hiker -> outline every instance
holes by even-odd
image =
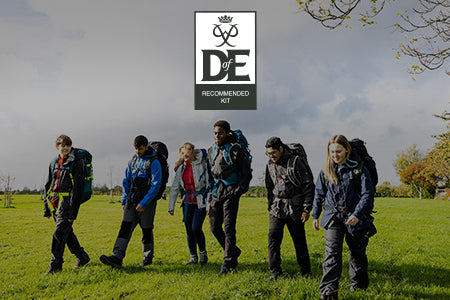
[[[123,217],[119,232],[113,248],[113,254],[109,256],[103,255],[100,256],[100,261],[115,268],[121,268],[123,260],[125,256],[127,247],[135,227],[139,224],[142,230],[143,236],[142,241],[143,255],[143,259],[139,266],[147,266],[152,264],[154,253],[154,239],[153,234],[154,220],[157,203],[157,195],[160,189],[162,182],[162,170],[161,163],[156,157],[155,149],[149,145],[147,138],[142,135],[138,135],[134,140],[135,156],[129,161],[123,182],[123,195],[122,199]]]
[[[240,196],[247,191],[252,177],[252,172],[249,159],[246,150],[240,143],[236,131],[232,131],[229,123],[224,120],[219,120],[214,125],[214,137],[215,143],[208,150],[208,163],[210,167],[214,181],[212,181],[210,194],[211,196],[209,212],[211,231],[224,250],[223,261],[218,275],[227,274],[231,269],[235,269],[238,263],[238,258],[241,253],[241,249],[236,246],[236,222]]]
[[[44,200],[44,217],[50,218],[52,214],[55,221],[55,229],[53,235],[51,248],[52,256],[49,268],[45,274],[53,274],[62,270],[63,260],[63,255],[66,244],[72,254],[78,258],[74,268],[79,268],[87,264],[91,259],[79,242],[73,230],[73,224],[77,217],[79,211],[83,189],[84,177],[83,164],[78,154],[72,146],[72,139],[66,135],[60,135],[56,140],[56,148],[60,154],[51,161],[49,168],[48,179],[45,185],[46,196]],[[50,211],[49,201],[54,212]]]
[[[355,152],[344,135],[335,135],[328,141],[326,162],[317,179],[313,207],[313,228],[319,231],[319,217],[323,211],[323,215],[320,222],[320,226],[324,228],[325,244],[325,256],[323,264],[323,276],[319,288],[322,299],[338,299],[339,280],[342,272],[342,250],[344,237],[349,249],[349,274],[351,286],[349,290],[366,289],[369,283],[368,272],[368,263],[366,253],[366,248],[368,244],[368,234],[367,230],[371,227],[373,219],[370,215],[373,208],[374,189],[370,177],[370,173],[366,167],[358,168],[358,166],[362,166],[360,158]]]
[[[196,264],[199,262],[203,265],[207,263],[208,259],[205,238],[202,228],[207,212],[207,204],[206,189],[209,183],[209,178],[206,153],[205,149],[196,149],[192,143],[186,142],[179,149],[180,158],[175,165],[174,169],[175,174],[171,188],[168,212],[170,215],[174,215],[174,209],[178,194],[182,194],[183,220],[186,230],[188,247],[190,254],[190,259],[187,264]],[[197,253],[197,245],[199,252],[199,257]]]
[[[304,224],[309,218],[314,196],[314,180],[311,172],[306,160],[299,159],[299,156],[288,146],[283,143],[279,137],[270,137],[265,144],[266,154],[269,158],[266,168],[265,184],[267,189],[269,218],[268,255],[270,275],[269,280],[273,280],[279,277],[282,273],[280,251],[285,224],[287,226],[295,247],[297,262],[299,264],[302,276],[311,275],[311,268],[305,232]]]

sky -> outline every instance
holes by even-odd
[[[188,1],[105,1],[0,0],[0,176],[12,176],[14,189],[40,189],[45,182],[49,163],[57,154],[54,143],[57,136],[67,134],[72,138],[74,146],[89,150],[93,156],[95,185],[121,185],[125,168],[134,151],[132,144],[135,135],[144,134],[151,140],[164,141],[169,149],[169,163],[171,170],[178,157],[178,147],[186,141],[192,142],[199,148],[207,148],[213,144],[213,123],[221,119],[229,120],[232,129],[241,129],[249,141],[253,157],[253,185],[261,185],[267,159],[264,146],[269,137],[278,136],[285,142],[300,142],[305,147],[315,178],[325,161],[327,141],[335,134],[342,134],[349,138],[362,138],[376,162],[380,180],[399,185],[400,181],[392,165],[398,153],[414,144],[422,151],[429,151],[436,141],[431,136],[446,131],[445,123],[432,115],[448,110],[450,90],[449,77],[443,69],[418,75],[414,81],[406,70],[414,61],[407,58],[396,59],[395,55],[403,35],[393,29],[396,13],[405,7],[397,1],[389,4],[377,19],[377,25],[363,28],[355,20],[350,28],[326,29],[299,10],[296,1],[241,0],[237,1],[198,0]],[[195,11],[257,11],[257,110],[239,111],[194,111],[194,15]],[[172,171],[168,186],[174,177]]]

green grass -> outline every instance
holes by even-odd
[[[0,208],[0,299],[76,299],[87,298],[110,299],[232,299],[250,298],[289,299],[318,299],[324,252],[323,230],[317,232],[313,230],[309,220],[306,227],[313,275],[307,279],[300,276],[291,239],[286,229],[282,249],[282,266],[287,275],[274,282],[268,282],[267,253],[268,215],[265,202],[254,198],[241,199],[237,228],[238,245],[243,250],[237,270],[223,277],[216,277],[222,258],[222,251],[209,230],[208,219],[204,224],[210,263],[205,266],[184,266],[189,258],[181,210],[177,209],[172,217],[167,212],[168,201],[159,200],[155,222],[155,256],[153,265],[143,268],[137,267],[142,258],[141,242],[142,234],[139,226],[135,231],[129,245],[123,268],[118,270],[102,265],[98,259],[101,254],[110,254],[121,223],[122,209],[119,203],[110,204],[107,197],[97,196],[82,206],[74,227],[76,234],[93,261],[77,271],[72,268],[77,259],[66,249],[63,272],[53,275],[45,275],[51,255],[50,247],[54,224],[53,220],[42,217],[42,204],[38,196],[15,196],[14,208]],[[375,215],[378,232],[370,241],[368,248],[370,287],[364,292],[349,293],[348,268],[348,251],[344,245],[344,265],[339,294],[341,299],[450,299],[450,202],[431,200],[377,198],[375,204],[378,211]]]

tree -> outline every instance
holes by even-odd
[[[2,181],[4,186],[4,207],[10,207],[12,204],[12,182],[16,179],[8,175],[6,176],[4,176],[0,177],[0,181]]]
[[[450,55],[450,11],[450,0],[418,0],[410,2],[415,4],[410,10],[398,13],[399,21],[393,25],[409,40],[405,43],[398,44],[400,49],[397,53],[397,59],[403,55],[409,56],[417,59],[419,65],[412,65],[409,71],[413,74],[417,74],[422,72],[427,69],[431,70],[435,70],[443,66]],[[363,26],[375,24],[374,18],[384,9],[387,2],[393,2],[396,0],[372,0],[368,1],[354,0],[297,0],[300,9],[308,14],[327,28],[334,29],[342,25],[349,26],[348,22],[351,18],[352,13],[359,10],[359,20]],[[450,76],[450,72],[447,69],[446,73]],[[413,36],[408,37],[408,33]]]
[[[393,165],[398,175],[401,176],[401,173],[410,165],[416,162],[422,161],[424,159],[425,155],[418,149],[416,144],[414,144],[408,148],[397,155],[397,159],[394,161]]]
[[[433,180],[431,176],[426,173],[426,169],[425,164],[421,161],[409,165],[403,170],[400,176],[402,182],[411,186],[418,192],[420,200],[423,198],[423,191],[427,188],[436,184],[436,179]]]

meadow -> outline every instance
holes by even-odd
[[[0,299],[218,299],[318,299],[324,252],[323,230],[313,231],[310,219],[306,225],[307,238],[312,266],[312,276],[305,278],[300,275],[291,239],[286,229],[282,246],[282,267],[287,274],[275,281],[268,282],[267,255],[268,215],[266,202],[258,198],[243,198],[240,205],[237,227],[237,242],[242,251],[237,269],[226,276],[217,277],[222,259],[222,250],[210,232],[208,218],[204,223],[209,261],[207,265],[185,265],[189,258],[181,210],[177,208],[173,217],[167,213],[168,201],[159,200],[155,222],[155,255],[153,264],[144,268],[138,267],[142,257],[141,241],[142,231],[137,227],[130,242],[123,268],[119,270],[101,264],[98,258],[102,254],[110,255],[121,223],[122,211],[120,203],[109,203],[109,197],[97,196],[82,205],[74,229],[81,243],[92,259],[89,264],[78,270],[73,269],[76,259],[66,248],[63,272],[52,275],[45,275],[51,255],[50,248],[54,224],[53,220],[44,218],[42,206],[39,196],[15,196],[13,208],[0,208]],[[339,295],[341,299],[450,299],[450,201],[432,200],[375,198],[377,234],[370,239],[368,250],[370,286],[366,291],[349,292],[348,275],[348,251],[344,245],[344,263]]]

